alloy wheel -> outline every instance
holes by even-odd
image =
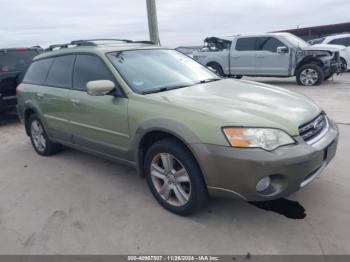
[[[164,200],[169,204],[177,207],[186,205],[190,198],[191,194],[191,183],[190,178],[187,171],[181,162],[177,159],[171,154],[167,153],[159,153],[152,159],[150,170],[151,178],[153,185],[160,196]]]
[[[44,136],[44,132],[43,128],[41,124],[38,120],[33,120],[31,124],[31,134],[35,148],[40,152],[44,152],[46,148],[47,142]]]
[[[319,78],[319,76],[316,70],[309,68],[307,68],[303,70],[300,75],[300,80],[303,85],[307,86],[311,86],[316,84]]]

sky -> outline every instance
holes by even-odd
[[[162,45],[173,47],[184,45],[200,45],[206,36],[225,36],[239,34],[257,33],[301,27],[345,22],[349,22],[350,0],[248,0],[156,0],[160,38]],[[104,38],[125,38],[137,40],[149,40],[146,7],[146,0],[30,0],[0,0],[0,47],[20,47],[38,45],[45,47],[51,44],[64,43],[79,39]]]

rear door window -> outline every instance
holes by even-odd
[[[346,40],[346,38],[338,38],[340,39],[335,39],[330,42],[330,44],[337,45],[342,45],[346,46],[347,45]]]
[[[75,55],[64,55],[66,56],[61,56],[54,58],[54,60],[47,77],[47,85],[49,86],[67,88],[71,88],[72,86],[72,77],[75,58]]]
[[[54,59],[52,58],[47,58],[49,59],[44,59],[36,61],[33,62],[29,68],[23,80],[24,83],[26,83],[42,85],[44,84],[50,67]]]
[[[34,56],[38,55],[38,52],[34,50],[4,50],[0,51],[0,73],[15,72],[22,72],[26,70],[29,66],[31,63]]]
[[[94,55],[77,55],[74,71],[73,82],[73,88],[79,90],[86,91],[86,85],[89,81],[104,80],[109,80],[115,82],[113,76],[103,61],[98,57]]]
[[[346,38],[346,46],[349,47],[350,45],[350,37]]]
[[[235,49],[241,51],[251,51],[256,49],[256,38],[254,37],[250,37],[248,38],[239,38],[237,41]]]
[[[281,47],[286,45],[282,43],[282,42],[277,39],[273,37],[260,37],[258,40],[258,48],[256,48],[260,51],[267,51],[275,53],[277,53],[277,47]]]

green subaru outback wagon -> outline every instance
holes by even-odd
[[[318,176],[335,155],[338,138],[337,127],[317,105],[307,97],[276,87],[253,82],[222,78],[190,58],[174,50],[153,45],[149,43],[126,40],[84,40],[62,45],[51,46],[48,51],[36,57],[17,90],[19,115],[37,153],[44,156],[52,155],[62,149],[62,145],[75,148],[135,167],[140,175],[145,178],[154,197],[163,207],[177,214],[184,215],[192,213],[205,205],[209,195],[232,197],[252,201],[266,201],[290,195],[311,182]]]

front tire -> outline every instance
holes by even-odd
[[[44,156],[48,156],[52,155],[56,153],[61,149],[61,145],[52,142],[48,137],[41,120],[40,119],[36,114],[32,114],[28,120],[29,134],[31,141],[32,144],[36,152],[40,155]]]
[[[341,70],[342,72],[346,72],[347,70],[347,64],[346,60],[342,57],[340,58],[341,62]]]
[[[213,68],[218,75],[222,77],[225,77],[225,75],[222,68],[219,64],[215,63],[210,63],[206,66]]]
[[[305,65],[300,67],[297,71],[296,76],[297,82],[299,85],[308,86],[313,86],[320,85],[324,79],[325,78],[324,73],[321,67],[316,64],[307,64]]]
[[[208,196],[206,185],[199,167],[195,159],[189,150],[183,145],[175,139],[165,139],[157,142],[149,148],[145,156],[144,167],[145,174],[148,185],[153,195],[162,206],[169,211],[179,215],[189,215],[194,213],[200,209],[206,204]]]

